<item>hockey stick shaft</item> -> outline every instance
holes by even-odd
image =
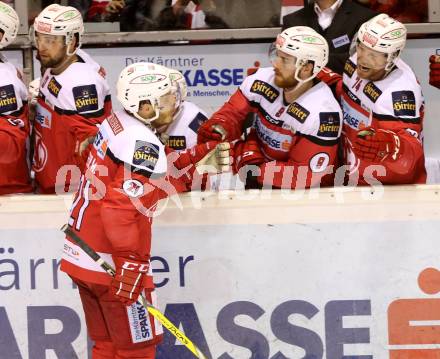
[[[155,318],[169,331],[199,359],[208,359],[193,342],[182,332],[162,313],[150,303],[147,300],[144,296],[140,295],[138,300],[147,310],[151,315]],[[66,224],[60,229],[71,239],[89,256],[105,270],[110,276],[115,276],[115,269],[110,264],[103,260],[99,254],[95,251],[85,242]]]

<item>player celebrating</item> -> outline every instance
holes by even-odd
[[[26,87],[18,70],[2,55],[0,55],[0,166],[0,194],[31,192],[32,190],[27,162],[27,154],[26,143],[28,139],[30,128],[28,118],[27,91]],[[19,19],[17,14],[13,8],[0,1],[0,48],[3,48],[13,42],[16,37],[19,26]]]
[[[337,145],[341,129],[341,109],[327,85],[314,79],[328,61],[328,45],[325,39],[311,28],[305,27],[293,27],[285,30],[277,37],[272,67],[259,69],[255,74],[247,77],[237,91],[222,108],[200,127],[198,134],[199,142],[224,139],[230,141],[239,139],[242,135],[244,122],[247,114],[254,111],[257,115],[253,127],[245,140],[237,142],[234,148],[235,161],[234,170],[244,177],[244,172],[248,172],[248,165],[258,166],[247,179],[246,188],[266,186],[281,188],[301,188],[329,184],[330,176],[323,176],[331,172],[337,157]]]
[[[403,24],[384,14],[380,14],[362,25],[358,31],[356,51],[347,62],[344,69],[341,101],[344,115],[343,136],[343,150],[344,162],[349,168],[350,183],[369,184],[379,181],[386,184],[426,183],[426,176],[422,138],[423,112],[424,104],[420,86],[412,70],[399,56],[405,46],[406,38],[406,29]],[[325,81],[341,83],[336,74],[324,73]]]
[[[129,66],[121,72],[117,85],[117,96],[125,111],[116,112],[103,122],[96,136],[87,161],[87,168],[81,179],[81,183],[72,207],[69,224],[73,230],[108,262],[116,268],[116,275],[113,279],[105,272],[77,246],[67,238],[65,244],[61,269],[69,274],[78,285],[90,337],[94,340],[93,359],[122,358],[154,359],[155,355],[155,346],[161,339],[162,328],[136,301],[141,292],[155,306],[154,286],[149,262],[150,258],[152,217],[158,201],[170,194],[189,189],[196,166],[203,164],[213,165],[215,172],[229,166],[229,143],[217,144],[213,142],[197,146],[190,150],[180,153],[172,164],[166,154],[166,149],[155,130],[161,126],[157,121],[173,107],[171,99],[174,89],[168,76],[163,76],[156,65],[149,63],[137,63]],[[177,170],[184,172],[177,175]]]
[[[82,167],[83,163],[79,154],[82,143],[97,133],[97,126],[111,111],[109,87],[95,64],[83,60],[75,53],[81,45],[81,37],[84,30],[81,14],[75,8],[52,4],[45,8],[37,17],[34,23],[34,36],[35,44],[42,67],[46,69],[42,76],[36,112],[33,168],[39,192],[44,193],[54,193],[57,179],[61,182],[57,188],[64,190],[68,189],[70,184],[69,174],[65,171],[59,171],[65,164]],[[72,187],[78,179],[72,178]],[[75,177],[75,170],[70,175]]]

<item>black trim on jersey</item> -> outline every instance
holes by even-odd
[[[419,124],[421,123],[421,119],[420,117],[412,118],[407,118],[397,117],[390,115],[378,114],[373,112],[373,118],[374,118],[380,121],[400,121],[406,123]]]
[[[326,140],[310,135],[306,135],[299,132],[297,132],[294,134],[305,138],[308,140],[316,144],[321,146],[325,146],[330,147],[338,144],[339,142],[339,138],[337,139],[332,139]]]
[[[361,105],[361,102],[357,96],[344,84],[343,85],[343,90],[350,99],[356,103],[356,104]]]
[[[276,119],[265,111],[261,105],[261,104],[257,102],[249,101],[252,107],[255,107],[263,116],[267,122],[268,122],[272,125],[282,128],[284,121]],[[269,117],[270,119],[270,120],[268,119]]]
[[[155,179],[163,177],[167,174],[165,173],[156,173],[148,171],[149,170],[142,169],[131,164],[125,162],[116,157],[108,147],[106,154],[115,164],[119,165],[123,164],[125,168],[128,168],[132,173],[146,177],[148,179]]]
[[[86,118],[95,118],[100,117],[104,115],[104,107],[99,110],[91,113],[79,113],[78,111],[72,110],[68,110],[62,109],[56,106],[53,106],[54,111],[61,115],[79,115]],[[40,98],[45,102],[46,98],[44,94],[40,93]],[[110,95],[106,95],[104,102],[110,101]],[[50,104],[49,107],[52,107]]]

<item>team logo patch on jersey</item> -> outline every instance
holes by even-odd
[[[415,96],[412,91],[398,91],[396,92],[392,92],[393,109],[395,116],[407,116],[416,117],[416,105]]]
[[[111,114],[111,116],[107,118],[107,121],[112,131],[115,136],[124,130],[124,129],[121,123],[117,117],[116,118],[115,114]]]
[[[72,89],[76,108],[79,113],[83,112],[96,111],[98,110],[98,96],[96,87],[93,83],[93,85],[77,86]]]
[[[0,87],[0,113],[3,113],[12,111],[17,110],[18,107],[17,100],[15,93],[14,86],[12,85],[8,85]]]
[[[182,150],[186,149],[186,140],[185,136],[169,136],[168,141],[167,139],[166,145],[175,150]]]
[[[144,194],[144,190],[143,183],[138,180],[131,179],[124,181],[124,182],[122,186],[124,193],[125,193],[130,197],[135,198],[140,196]]]
[[[279,91],[269,84],[263,81],[259,80],[255,80],[252,85],[250,91],[257,94],[263,96],[268,102],[273,103],[279,95]]]
[[[373,82],[368,82],[365,86],[363,90],[363,92],[374,104],[383,92],[376,86],[375,86]]]
[[[338,137],[339,132],[340,128],[340,118],[338,112],[322,112],[319,114],[320,120],[320,124],[319,129],[317,135],[323,137]]]
[[[47,86],[48,91],[54,96],[57,98],[59,94],[62,87],[62,85],[58,83],[54,77],[52,77]]]
[[[345,63],[343,72],[348,76],[351,78],[356,69],[356,65],[349,59]]]
[[[292,104],[290,104],[287,110],[287,114],[294,118],[301,123],[304,123],[310,113],[309,111],[294,101]]]
[[[43,127],[50,129],[51,127],[52,114],[45,108],[43,106],[39,106],[39,104],[37,107],[35,120]]]
[[[150,320],[148,312],[143,305],[136,302],[127,308],[127,312],[130,325],[130,330],[133,343],[139,343],[147,341],[153,339],[153,329]]]
[[[154,171],[155,166],[158,161],[159,157],[159,146],[145,141],[137,140],[135,144],[135,148],[133,156],[133,164],[138,166],[142,166]]]
[[[191,122],[188,127],[196,133],[201,125],[207,120],[207,117],[201,113],[199,112]]]

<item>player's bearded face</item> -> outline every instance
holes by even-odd
[[[271,59],[272,64],[274,69],[275,75],[274,81],[277,86],[281,88],[289,88],[294,87],[298,83],[294,76],[296,69],[296,59],[292,56],[290,56],[278,50],[274,54]]]
[[[357,73],[360,78],[375,81],[382,79],[386,72],[385,70],[387,59],[387,55],[383,53],[378,52],[368,48],[359,41],[356,47],[357,59]]]
[[[61,36],[42,34],[37,32],[35,36],[35,45],[37,49],[37,55],[40,62],[43,67],[48,68],[55,68],[59,66],[65,59],[67,55],[67,47],[65,44],[63,35]]]
[[[153,123],[154,127],[156,128],[159,133],[165,132],[174,119],[175,108],[177,99],[175,93],[171,93],[161,97],[159,103],[159,116]]]

